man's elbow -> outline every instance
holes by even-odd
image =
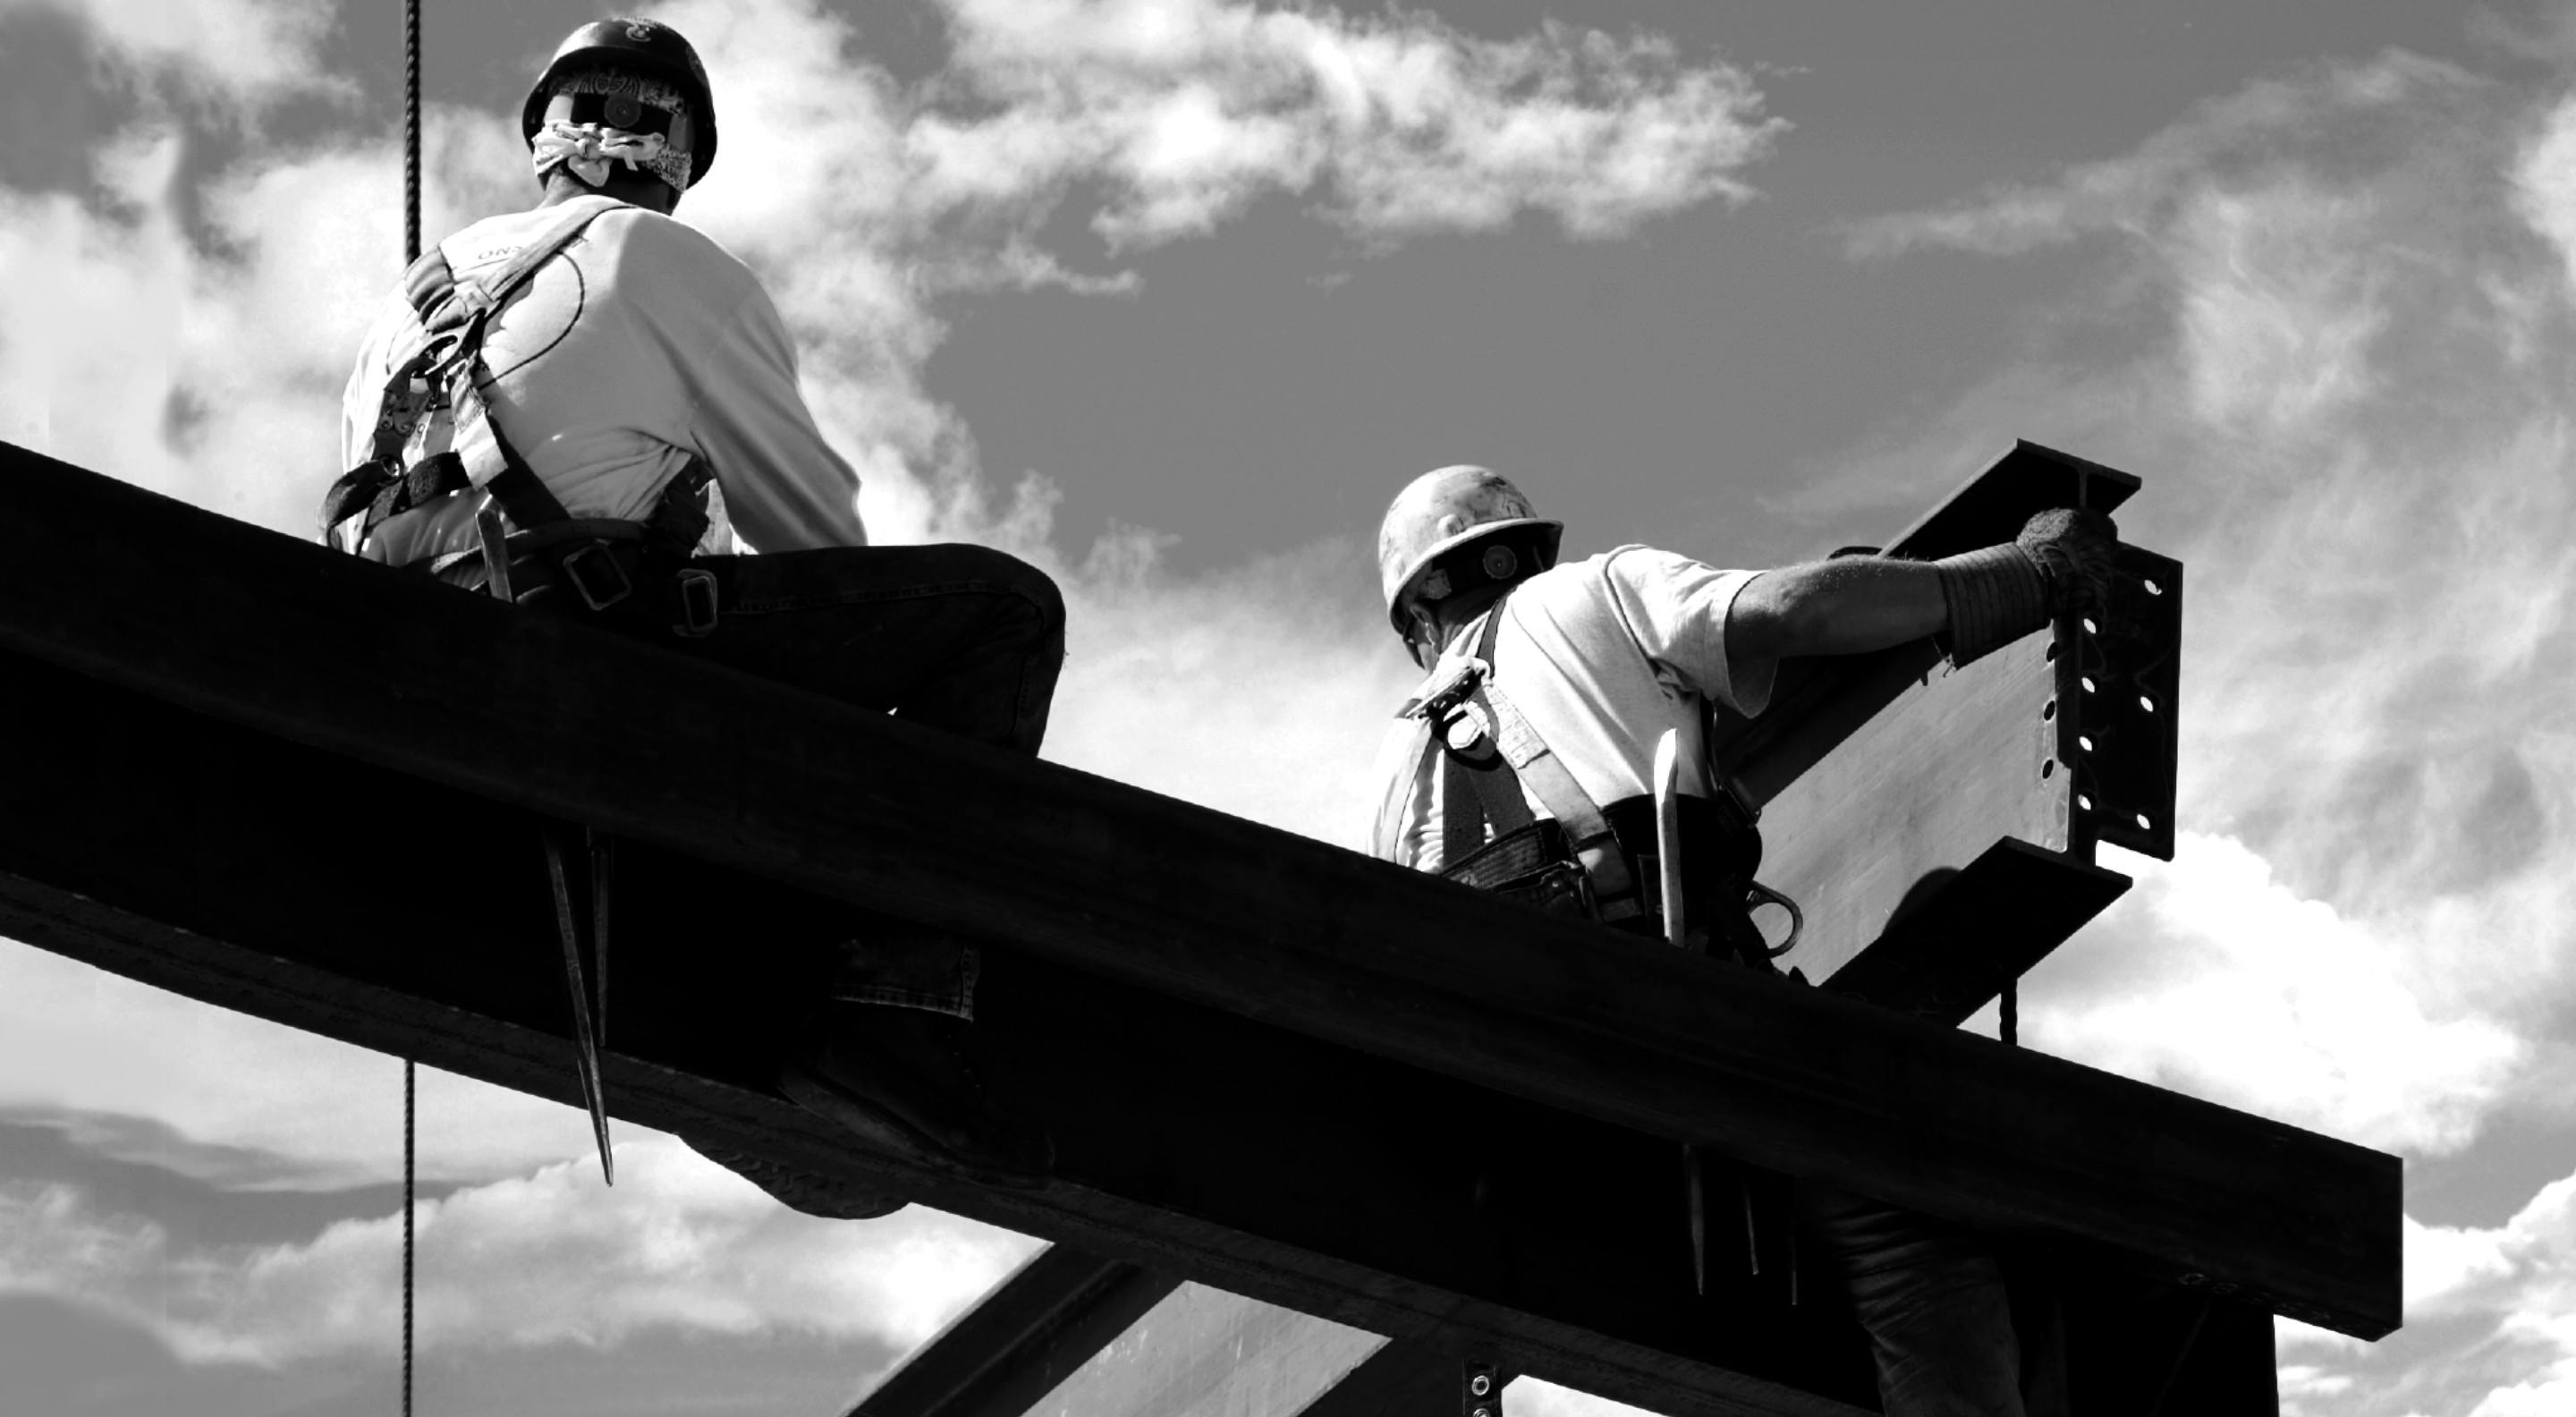
[[[1730,656],[1745,659],[1776,659],[1813,652],[1803,647],[1817,632],[1822,616],[1815,597],[1807,593],[1795,567],[1762,571],[1743,586],[1728,609],[1726,640]]]

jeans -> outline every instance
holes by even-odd
[[[680,652],[989,745],[1033,755],[1041,745],[1064,652],[1065,615],[1061,594],[1046,574],[1007,554],[969,544],[821,549],[770,554],[698,556],[685,563],[717,580],[719,616],[714,631],[697,638],[673,633],[660,587],[639,586],[630,610],[612,607],[601,622]],[[828,997],[855,1002],[921,1009],[971,1019],[980,958],[974,948],[943,935],[886,921],[838,948]],[[469,559],[444,578],[468,585],[481,581],[480,565]]]
[[[1974,1236],[1944,1222],[1807,1182],[1799,1187],[1799,1212],[1808,1231],[1832,1258],[1872,1344],[1886,1417],[2025,1417],[2021,1389],[2021,1355],[2002,1274],[1992,1252]]]

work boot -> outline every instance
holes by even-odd
[[[778,1085],[794,1101],[855,1131],[961,1173],[980,1184],[1019,1187],[1041,1186],[1052,1166],[1053,1146],[1043,1127],[999,1103],[987,1088],[975,1025],[952,1016],[902,1007],[838,1004],[827,1008],[808,1042],[782,1065]]]
[[[874,1219],[890,1214],[909,1204],[905,1198],[878,1193],[835,1177],[821,1175],[684,1136],[683,1142],[702,1156],[736,1173],[791,1209],[820,1218],[842,1220]]]

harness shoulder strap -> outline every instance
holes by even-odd
[[[606,196],[587,196],[564,203],[556,220],[498,267],[472,281],[457,281],[440,248],[434,246],[406,276],[406,294],[427,329],[435,334],[490,315],[505,303],[535,272],[576,240],[596,218],[627,205]],[[479,327],[468,337],[479,358],[481,335]]]
[[[482,345],[489,317],[544,264],[565,249],[599,216],[624,204],[595,195],[566,203],[559,218],[491,274],[473,282],[459,282],[441,247],[434,244],[404,272],[402,291],[427,337],[419,351],[389,376],[380,400],[370,460],[340,477],[324,495],[320,518],[325,534],[363,509],[367,516],[356,540],[361,545],[376,525],[403,510],[473,484],[464,462],[451,453],[431,457],[406,470],[402,454],[414,430],[435,402],[467,405],[490,432],[503,467],[493,478],[495,496],[514,521],[525,528],[563,520],[567,514],[524,464],[473,393],[473,380],[482,367]]]

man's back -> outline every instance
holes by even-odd
[[[1732,600],[1755,573],[1723,570],[1668,552],[1632,545],[1544,571],[1517,584],[1500,606],[1491,667],[1493,688],[1509,698],[1597,807],[1646,793],[1657,741],[1668,728],[1682,730],[1686,792],[1699,792],[1699,719],[1703,699],[1752,715],[1766,704],[1772,675],[1769,661],[1729,662],[1724,630]],[[1410,787],[1398,811],[1401,862],[1428,867],[1439,863],[1444,780],[1434,754],[1424,754],[1424,727],[1407,719],[1391,733],[1387,753],[1415,755]],[[1483,642],[1482,625],[1453,642],[1426,682],[1440,683]],[[1530,797],[1533,813],[1548,816],[1546,804]]]
[[[618,204],[595,218],[561,254],[543,264],[490,322],[481,388],[504,435],[573,517],[639,520],[650,512],[663,487],[695,454],[711,464],[736,529],[764,551],[866,543],[855,507],[856,475],[824,442],[798,392],[793,349],[783,323],[752,273],[711,239],[662,214]],[[343,462],[353,465],[370,454],[377,406],[397,352],[419,331],[417,317],[398,294],[382,310],[361,351],[344,399]],[[485,278],[564,216],[560,205],[486,218],[445,239],[439,246],[460,283]],[[474,547],[473,497],[457,497],[393,519],[379,528],[369,554],[400,565]]]

